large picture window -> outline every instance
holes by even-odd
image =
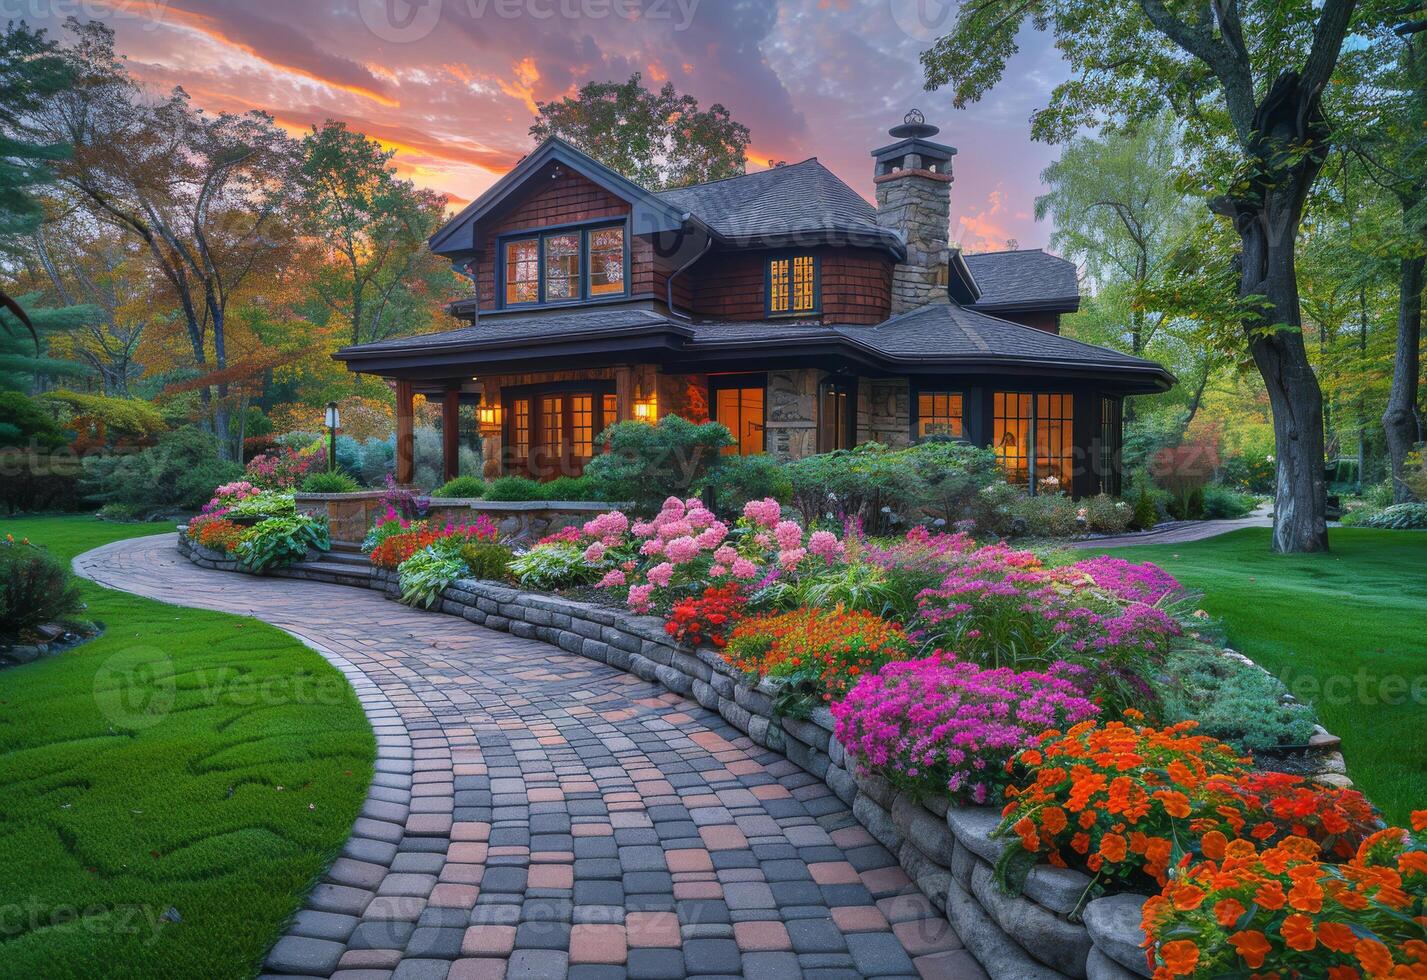
[[[993,396],[993,448],[1008,481],[1034,491],[1043,480],[1054,477],[1062,491],[1070,492],[1073,473],[1073,398],[1072,394],[1042,393],[995,392]]]
[[[766,381],[764,375],[715,377],[710,379],[711,401],[714,411],[713,420],[725,425],[733,435],[735,444],[722,450],[725,455],[753,455],[765,452],[765,397]]]
[[[625,228],[622,224],[579,228],[566,228],[505,238],[500,250],[503,287],[500,294],[505,306],[556,304],[622,297],[627,293],[628,252]]]
[[[766,285],[767,311],[769,315],[803,315],[817,312],[819,299],[818,264],[815,255],[793,255],[771,257],[767,264]]]
[[[964,437],[964,397],[961,392],[928,390],[922,390],[917,393],[917,412],[915,438],[920,439],[936,436],[959,439]]]

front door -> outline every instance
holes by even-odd
[[[595,452],[595,438],[616,419],[616,400],[613,391],[569,389],[565,390],[535,390],[510,394],[505,397],[505,412],[511,472],[543,481],[563,476],[579,476]]]

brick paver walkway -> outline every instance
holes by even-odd
[[[176,553],[172,535],[117,542],[79,557],[76,570],[102,584],[171,602],[256,616],[302,638],[348,674],[378,735],[377,776],[346,848],[268,957],[272,974],[376,978],[667,978],[740,974],[748,978],[917,976],[984,977],[949,925],[825,785],[775,753],[762,750],[717,715],[652,683],[538,642],[487,630],[458,618],[410,610],[369,591],[295,580],[245,577],[193,567]]]

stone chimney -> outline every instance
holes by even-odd
[[[906,243],[907,258],[894,267],[891,306],[893,316],[932,302],[948,302],[948,247],[950,188],[952,181],[951,158],[957,151],[952,147],[929,140],[940,131],[937,127],[926,123],[920,110],[912,109],[901,124],[888,131],[896,142],[872,151],[875,162],[875,185],[879,225],[897,231]]]

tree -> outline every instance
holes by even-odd
[[[553,136],[562,138],[643,187],[660,190],[744,174],[750,130],[734,121],[721,103],[701,111],[692,95],[679,95],[669,81],[656,93],[643,88],[637,71],[625,82],[592,82],[581,88],[576,96],[538,105],[539,115],[528,132],[539,143]]]
[[[1110,4],[1089,0],[977,0],[960,8],[955,28],[922,54],[928,87],[952,85],[957,106],[978,98],[1000,78],[1027,15],[1038,28],[1051,30],[1074,75],[1055,89],[1049,106],[1035,115],[1031,130],[1038,139],[1066,140],[1080,127],[1137,121],[1170,109],[1184,122],[1211,211],[1230,221],[1237,238],[1237,296],[1248,303],[1242,322],[1242,338],[1265,383],[1273,410],[1277,471],[1273,548],[1283,553],[1327,549],[1322,396],[1305,348],[1295,271],[1295,246],[1305,203],[1332,144],[1333,132],[1323,106],[1349,30],[1366,33],[1381,31],[1388,5],[1350,0],[1216,0],[1195,6],[1154,0]]]
[[[0,237],[6,238],[34,231],[43,217],[43,208],[35,192],[53,179],[48,164],[65,156],[69,148],[65,143],[47,140],[35,132],[27,117],[46,100],[72,85],[73,76],[54,43],[23,23],[7,25],[0,37]],[[39,353],[39,331],[21,304],[0,289],[0,309],[7,311],[15,320],[0,318],[7,332],[13,332],[16,321],[28,330]]]
[[[323,254],[311,287],[325,307],[348,323],[350,343],[359,344],[411,332],[425,311],[407,300],[413,290],[456,292],[452,269],[423,246],[445,217],[446,196],[416,188],[411,182],[398,179],[389,163],[395,152],[383,150],[377,142],[347,128],[344,123],[329,120],[303,138],[301,172],[305,230]]]

